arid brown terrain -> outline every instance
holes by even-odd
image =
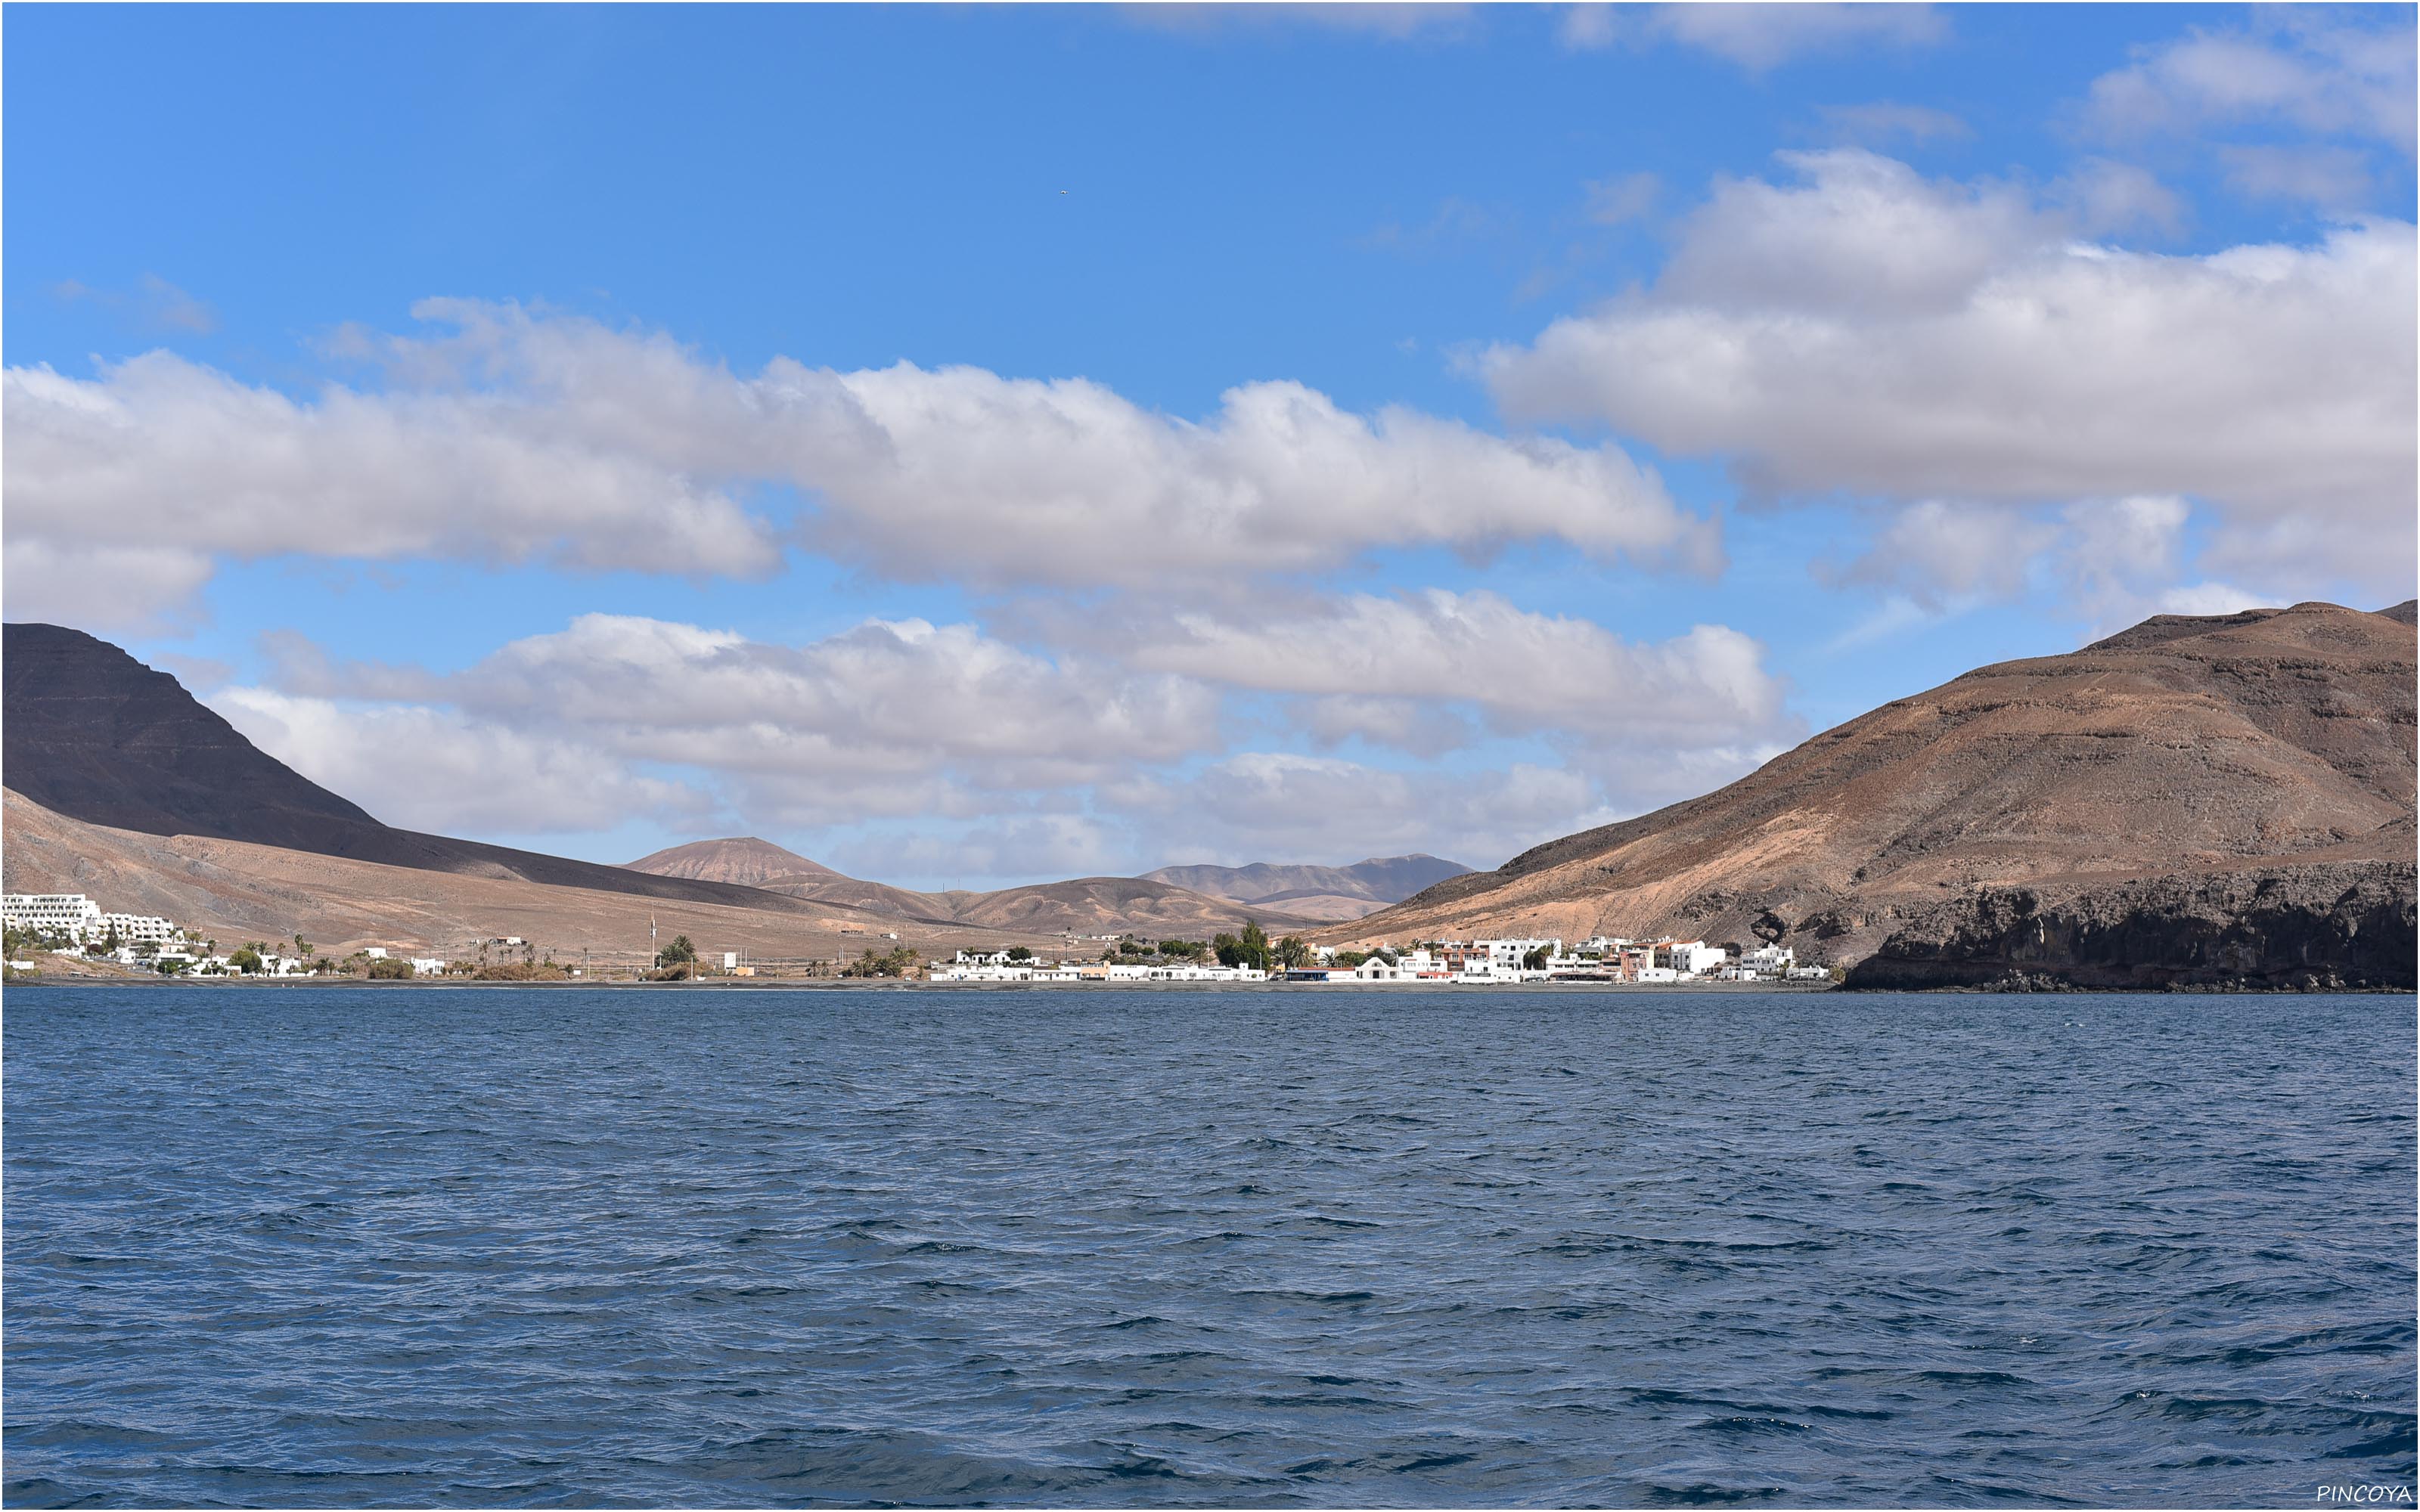
[[[1149,940],[1173,936],[1205,939],[1218,932],[1238,930],[1249,918],[1274,931],[1313,928],[1326,915],[1294,915],[1278,903],[1265,906],[1208,895],[1151,878],[1093,877],[986,891],[954,890],[921,892],[849,877],[758,838],[733,838],[691,842],[627,863],[632,869],[667,875],[736,883],[806,902],[844,905],[881,917],[930,925],[1057,935],[1070,933],[1082,936],[1130,932]]]
[[[1368,859],[1347,866],[1255,864],[1239,867],[1206,865],[1171,866],[1144,874],[1146,878],[1239,903],[1279,909],[1306,918],[1342,921],[1363,917],[1444,879],[1469,872],[1468,867],[1430,856],[1417,855]]]
[[[8,890],[85,892],[116,911],[157,914],[198,929],[225,947],[248,939],[276,940],[298,932],[335,956],[369,944],[460,959],[475,954],[480,939],[518,935],[560,962],[636,964],[649,955],[651,918],[662,941],[687,933],[702,951],[783,960],[851,958],[868,947],[890,948],[889,933],[923,952],[980,942],[969,929],[947,930],[761,893],[766,906],[737,906],[531,882],[518,877],[435,872],[199,836],[162,836],[86,825],[45,810],[17,793],[6,792],[0,860]],[[981,942],[1048,947],[1056,940],[987,932]]]
[[[2300,893],[2327,874],[2386,903],[2354,910],[2372,935],[2360,961],[2400,960],[2400,982],[2412,978],[2415,664],[2412,605],[2375,613],[2311,603],[2219,617],[2161,616],[2071,654],[1991,665],[1827,731],[1718,792],[1638,818],[1540,845],[1494,872],[1459,876],[1322,938],[1342,942],[1499,935],[1701,935],[1716,942],[1778,940],[1817,961],[1852,964],[1882,951],[1899,986],[2019,973],[2104,982],[2347,980],[2325,944],[2335,893],[2307,903],[2319,915],[2278,934],[2297,941],[2275,970],[2217,949],[2228,908],[2258,892],[2261,874],[2292,864],[2351,869],[2303,876]],[[2026,890],[2029,913],[2101,923],[2039,941],[2032,956],[1975,943],[1977,899],[2011,887]],[[2144,909],[2199,909],[2204,930],[2148,928]],[[2141,960],[2110,944],[2118,919],[2133,918]],[[2087,968],[2071,959],[2087,935],[2110,957]],[[2178,883],[2168,890],[2113,891],[2149,882]]]
[[[268,756],[168,675],[83,632],[33,623],[5,625],[5,872],[9,890],[88,892],[113,911],[155,913],[228,939],[302,934],[327,948],[377,944],[450,954],[493,935],[518,935],[556,951],[645,956],[651,916],[662,939],[686,932],[703,950],[826,960],[896,940],[926,952],[973,945],[1064,949],[1065,933],[1205,937],[1256,917],[1272,930],[1310,928],[1313,921],[1138,878],[1089,878],[986,892],[922,893],[858,880],[759,840],[715,840],[672,848],[622,868],[396,828]]]

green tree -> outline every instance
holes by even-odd
[[[1347,969],[1352,969],[1363,964],[1370,958],[1368,953],[1352,949],[1337,951],[1333,958],[1334,965]]]
[[[1264,931],[1257,922],[1248,919],[1240,942],[1244,964],[1264,971],[1268,970],[1273,960],[1271,943]]]
[[[1543,945],[1528,950],[1522,958],[1522,966],[1524,970],[1538,971],[1545,969],[1551,956],[1551,949]]]
[[[245,944],[230,953],[227,959],[229,967],[243,974],[257,974],[265,970],[265,964],[257,947],[253,944]]]
[[[1280,966],[1290,968],[1305,965],[1311,958],[1312,953],[1309,943],[1297,935],[1290,934],[1278,941],[1275,947],[1275,958]]]
[[[859,960],[843,968],[841,976],[853,978],[903,978],[919,964],[916,954],[911,948],[902,945],[888,952],[878,953],[870,948],[865,949]]]
[[[1223,932],[1214,936],[1211,942],[1211,949],[1220,965],[1232,967],[1240,964],[1242,961],[1242,943],[1236,935]]]
[[[697,960],[697,949],[686,934],[680,934],[659,950],[657,956],[658,967],[666,967],[680,964],[694,965]]]
[[[1020,945],[1009,948],[1005,953],[1008,961],[1017,963],[1031,962],[1033,958],[1033,951],[1029,948]]]
[[[411,980],[414,975],[414,969],[408,960],[393,957],[372,958],[368,963],[366,974],[369,980]]]
[[[302,959],[308,959],[313,956],[315,948],[312,943],[305,939],[298,931],[293,936],[297,958]]]

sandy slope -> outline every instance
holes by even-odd
[[[638,960],[646,953],[651,913],[664,939],[685,933],[705,951],[740,950],[763,958],[851,957],[892,930],[922,951],[970,944],[1023,943],[1044,949],[1056,940],[1002,928],[932,927],[830,904],[766,895],[762,907],[736,907],[393,866],[231,841],[112,829],[66,819],[8,790],[0,794],[0,865],[8,890],[82,891],[116,911],[154,913],[200,927],[224,942],[287,937],[298,930],[320,949],[340,953],[371,943],[456,956],[480,937],[519,934],[564,960],[590,950],[598,959]]]

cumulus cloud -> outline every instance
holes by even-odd
[[[945,835],[923,833],[851,836],[829,850],[829,863],[845,873],[884,880],[901,875],[1011,885],[1012,881],[1132,874],[1142,867],[1129,836],[1114,822],[1081,813],[1059,811],[970,823]]]
[[[2192,513],[2188,501],[2172,495],[2076,501],[2055,510],[2020,514],[1980,505],[1928,501],[1900,510],[1877,531],[1865,552],[1846,567],[1824,571],[1833,581],[1870,584],[1890,591],[1883,608],[1837,642],[1842,648],[1884,638],[1989,602],[2014,600],[2042,587],[2054,590],[2091,640],[2159,613],[2217,614],[2273,601],[2224,580],[2186,581],[2185,535]]]
[[[1711,571],[1721,560],[1714,525],[1677,508],[1659,480],[1616,448],[1499,436],[1399,407],[1357,415],[1297,382],[1262,382],[1232,389],[1204,422],[1157,414],[1086,379],[1021,380],[970,367],[837,372],[779,358],[741,377],[662,337],[497,304],[432,300],[414,313],[447,329],[431,337],[341,332],[337,352],[384,368],[382,388],[328,386],[302,401],[159,350],[77,379],[40,366],[7,371],[3,422],[12,594],[24,542],[61,551],[96,534],[154,543],[187,564],[149,581],[195,581],[212,556],[453,557],[745,578],[773,572],[792,538],[891,577],[1001,586],[1163,584],[1331,567],[1385,545],[1430,545],[1481,554],[1512,542],[1553,538],[1604,560],[1631,555]],[[771,488],[806,501],[795,521],[748,503]]]
[[[2031,559],[2049,547],[2057,532],[2043,523],[1984,506],[1928,499],[1902,509],[1874,534],[1865,552],[1844,569],[1826,574],[1838,581],[1892,588],[1907,600],[1932,611],[1981,600],[2013,598],[2025,590]]]
[[[8,369],[0,383],[11,596],[33,577],[27,546],[66,552],[95,536],[148,543],[156,555],[182,559],[176,574],[161,568],[153,582],[190,582],[205,577],[213,555],[257,557],[287,552],[362,559],[458,556],[748,576],[768,573],[781,560],[773,532],[729,498],[628,453],[526,426],[484,395],[455,393],[369,394],[333,387],[306,404],[160,350],[106,367],[97,379],[70,378],[45,366]]]
[[[706,811],[703,795],[680,783],[637,775],[617,756],[584,745],[473,718],[457,710],[409,704],[367,704],[240,687],[223,689],[207,702],[260,748],[330,789],[353,799],[386,823],[425,832],[483,834],[574,833],[607,828],[625,817],[643,816],[675,824]]]
[[[1634,45],[1671,44],[1708,53],[1753,72],[1762,72],[1799,56],[1854,48],[1926,45],[1942,39],[1947,29],[1941,13],[1923,4],[1751,3],[1660,5],[1644,7],[1576,5],[1565,9],[1558,31],[1564,47],[1591,51],[1623,43]]]
[[[752,641],[733,632],[641,617],[584,614],[559,632],[515,640],[460,672],[438,676],[416,669],[332,663],[289,638],[270,644],[282,692],[323,698],[397,699],[444,705],[485,727],[515,730],[609,755],[617,762],[690,768],[721,779],[740,808],[799,823],[983,807],[973,792],[1060,787],[1100,779],[1136,764],[1170,763],[1215,746],[1220,737],[1217,695],[1188,679],[1029,653],[988,637],[972,625],[874,620],[802,647]]]
[[[2158,255],[2075,240],[2071,215],[2006,185],[1935,181],[1868,152],[1786,154],[1798,182],[1725,181],[1692,221],[1657,284],[1553,325],[1528,347],[1494,349],[1484,366],[1498,399],[1517,419],[1598,419],[1670,453],[1726,457],[1752,492],[1776,499],[1849,496],[2037,508],[2077,500],[2178,494],[2215,513],[2217,556],[2262,542],[2264,579],[2351,577],[2388,590],[2407,583],[2412,551],[2415,266],[2412,226],[2378,220],[2336,227],[2308,245],[2243,245],[2199,256]]]
[[[2089,237],[2149,231],[2172,236],[2181,231],[2188,217],[2183,201],[2142,166],[2103,159],[2088,159],[2050,185],[2049,195],[2067,209],[2076,230]]]
[[[2194,131],[2236,122],[2282,125],[2312,132],[2374,139],[2412,152],[2414,142],[2414,33],[2408,7],[2376,13],[2397,18],[2385,26],[2346,25],[2344,9],[2277,8],[2248,27],[2196,29],[2179,39],[2139,50],[2134,61],[2092,82],[2086,106],[2087,118],[2099,130],[2117,135]]]
[[[1472,706],[1503,733],[1557,732],[1657,746],[1734,747],[1769,737],[1784,724],[1782,684],[1762,666],[1762,649],[1753,639],[1722,625],[1702,625],[1659,643],[1637,645],[1587,620],[1524,611],[1495,594],[1431,589],[1389,598],[1364,594],[1255,614],[1178,612],[1153,623],[1121,625],[1128,662],[1140,669],[1316,699],[1312,717],[1337,731],[1342,716],[1357,716],[1363,735],[1382,739],[1391,722],[1388,703],[1409,701]]]
[[[1089,643],[1044,655],[971,626],[876,619],[801,646],[758,642],[731,631],[640,617],[594,614],[509,643],[458,672],[337,660],[291,633],[263,639],[272,671],[266,687],[224,689],[213,701],[271,752],[395,822],[493,834],[603,829],[633,815],[840,834],[841,857],[889,858],[875,874],[1015,875],[1099,870],[1178,841],[1236,857],[1281,839],[1289,860],[1464,839],[1464,849],[1515,846],[1577,826],[1610,805],[1673,796],[1737,776],[1798,733],[1756,641],[1718,625],[1637,645],[1583,620],[1525,612],[1490,594],[1437,593],[1239,608],[1228,616],[1140,602],[1116,606]],[[1525,740],[1565,762],[1443,779],[1321,755],[1230,749],[1256,726],[1228,706],[1277,695],[1292,737],[1329,745],[1351,738],[1434,757],[1490,738]],[[1340,773],[1373,773],[1349,804],[1306,818]],[[1384,819],[1386,792],[1418,798],[1419,810]],[[964,845],[945,867],[936,835]],[[1259,788],[1281,800],[1255,810]]]
[[[1493,866],[1529,845],[1620,817],[1601,803],[1589,778],[1576,771],[1528,764],[1474,772],[1399,771],[1332,757],[1277,752],[1249,752],[1233,755],[1183,779],[1140,779],[1108,791],[1103,799],[1115,810],[1142,819],[1171,854],[1302,859],[1424,851],[1480,867]]]
[[[2321,212],[2343,213],[2356,208],[2368,198],[2373,182],[2366,157],[2354,149],[2332,147],[2234,146],[2219,149],[2229,186],[2249,198],[2303,203]]]
[[[1925,179],[1902,162],[1854,148],[1776,155],[1800,181],[1778,185],[1756,178],[1717,177],[1706,203],[1687,219],[1681,242],[1657,282],[1658,303],[1668,306],[1877,313],[1955,308],[2014,246],[2037,243],[2044,235],[2040,212],[2021,191],[2010,185]]]

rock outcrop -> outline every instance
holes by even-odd
[[[2415,929],[2414,868],[2409,862],[2367,861],[2297,865],[2149,879],[2058,895],[2056,888],[1992,887],[1940,904],[1902,925],[1847,974],[1851,988],[1948,987],[2148,989],[2184,987],[2262,989],[2414,988],[2420,940]]]

